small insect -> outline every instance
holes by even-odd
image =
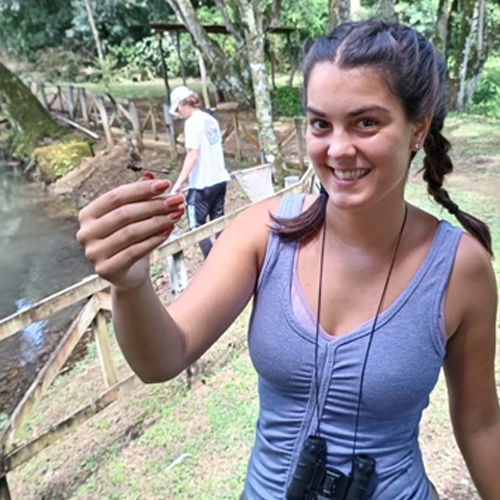
[[[141,166],[138,162],[134,161],[130,161],[125,165],[127,169],[131,170],[134,172],[140,172],[144,170],[148,172],[159,174],[168,175],[169,171],[165,170],[161,171],[148,168],[146,169]]]

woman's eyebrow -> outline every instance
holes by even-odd
[[[381,112],[387,114],[391,114],[390,110],[382,106],[376,105],[369,105],[352,111],[348,113],[348,117],[353,117],[370,112]],[[322,117],[327,117],[327,113],[324,112],[310,106],[306,106],[306,112],[312,114]]]

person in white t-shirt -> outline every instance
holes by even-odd
[[[187,153],[182,169],[177,180],[172,188],[172,192],[180,192],[182,186],[185,181],[189,180],[189,190],[186,201],[189,227],[193,229],[205,223],[208,217],[213,220],[224,215],[224,205],[226,189],[226,184],[231,180],[225,165],[220,127],[216,119],[202,110],[203,105],[199,96],[186,86],[179,86],[172,91],[170,113],[175,113],[185,119],[184,128],[185,146]],[[209,255],[212,245],[210,238],[200,241],[200,247],[205,258]]]

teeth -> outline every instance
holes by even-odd
[[[335,174],[337,178],[344,180],[350,180],[357,179],[361,177],[362,177],[368,173],[368,169],[356,169],[358,170],[348,171],[335,170]]]

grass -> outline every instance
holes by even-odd
[[[255,420],[258,412],[256,376],[244,347],[244,341],[248,316],[248,309],[208,354],[212,357],[204,376],[204,383],[193,391],[188,390],[183,379],[179,378],[169,384],[142,387],[127,398],[117,403],[10,475],[9,482],[13,491],[13,498],[57,500],[178,499],[223,500],[236,499],[241,492],[255,431]],[[429,411],[425,412],[421,438],[429,474],[444,495],[442,499],[465,500],[477,499],[453,439],[448,416],[446,385],[441,377],[432,395]],[[460,139],[461,161],[473,160],[476,143],[481,143],[481,148],[496,156],[494,145],[500,138],[500,123],[473,120],[469,117],[452,116],[447,131],[455,146]],[[471,189],[450,188],[451,198],[464,209],[490,224],[496,254],[500,254],[500,204],[497,197],[489,196]],[[72,395],[75,381],[80,392],[86,392],[85,386],[96,383],[91,375],[98,367],[94,348],[78,371],[60,381],[30,423],[35,428],[46,425],[44,413],[62,404],[55,402],[58,394]],[[407,187],[407,197],[409,201],[438,216],[456,223],[453,217],[443,211],[430,199],[422,185],[410,183]],[[492,264],[500,281],[500,263],[497,258]],[[500,345],[497,357],[497,378],[500,385]],[[500,173],[490,172],[490,176],[500,186]],[[115,349],[116,360],[123,362]],[[217,361],[221,355],[225,362]]]

